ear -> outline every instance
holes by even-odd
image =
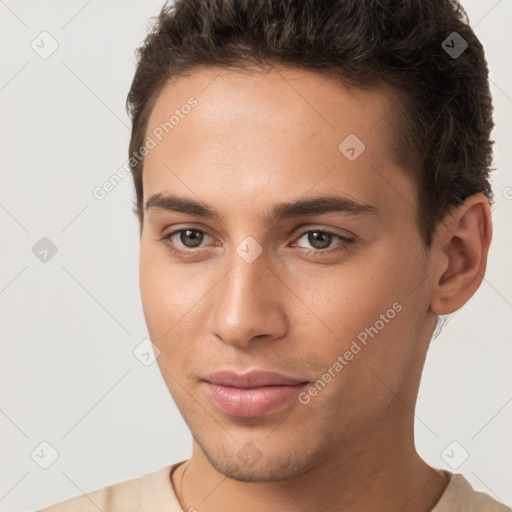
[[[489,248],[492,236],[492,227],[490,205],[485,195],[478,193],[467,198],[463,204],[452,208],[451,212],[438,224],[433,244],[433,262],[436,267],[434,285],[430,305],[431,310],[438,315],[447,315],[461,308],[473,295],[481,284],[485,273]]]

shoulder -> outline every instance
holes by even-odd
[[[453,474],[449,484],[438,502],[431,512],[512,512],[512,509],[501,503],[488,494],[483,492],[475,491],[471,485],[462,474]]]
[[[105,512],[141,512],[143,510],[143,498],[148,489],[148,485],[155,491],[155,483],[162,483],[166,481],[173,465],[168,465],[154,472],[146,474],[140,477],[117,483],[66,500],[37,511],[38,512],[98,512],[98,510]]]

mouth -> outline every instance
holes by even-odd
[[[252,418],[266,415],[280,407],[290,403],[309,382],[299,379],[288,377],[279,373],[263,371],[254,371],[242,374],[227,370],[209,375],[203,381],[204,389],[214,404],[223,412],[234,416]]]

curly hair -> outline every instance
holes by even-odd
[[[487,64],[482,45],[471,28],[465,11],[456,0],[177,0],[163,6],[158,16],[151,19],[146,38],[136,51],[137,67],[125,105],[133,123],[128,154],[136,152],[143,144],[151,111],[162,88],[170,78],[189,74],[202,67],[247,68],[252,65],[264,70],[274,65],[285,65],[321,73],[360,88],[386,86],[395,92],[396,102],[389,117],[393,128],[393,149],[397,159],[416,184],[418,226],[426,247],[430,247],[437,223],[447,214],[451,206],[460,204],[470,195],[481,192],[492,202],[492,192],[489,180],[493,156],[491,134],[494,123]],[[142,177],[144,160],[131,158],[130,163],[136,194],[134,208],[142,227],[143,215],[143,192]],[[463,45],[459,56],[450,51],[456,41]]]

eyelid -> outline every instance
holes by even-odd
[[[294,232],[294,237],[301,236],[309,232],[313,231],[318,231],[331,234],[337,236],[348,239],[354,239],[358,237],[355,234],[345,229],[337,228],[333,228],[320,225],[303,224],[297,228]]]
[[[311,231],[319,231],[342,237],[342,238],[353,239],[358,238],[355,234],[345,229],[338,232],[337,228],[332,228],[319,225],[303,224],[295,229],[292,236],[294,237],[302,236]],[[189,224],[182,226],[175,226],[173,230],[167,234],[163,235],[161,238],[172,236],[182,231],[193,230],[201,232],[211,237],[214,237],[210,233],[207,228],[199,227],[193,224]]]

